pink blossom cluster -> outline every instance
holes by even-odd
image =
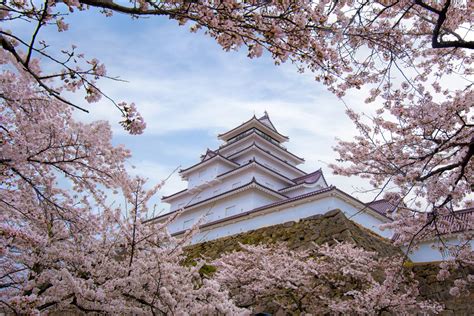
[[[443,309],[438,303],[420,300],[416,281],[401,271],[400,258],[378,258],[376,253],[363,250],[350,243],[337,243],[333,245],[326,244],[307,250],[289,250],[284,244],[272,245],[241,245],[242,250],[224,255],[213,263],[217,266],[216,278],[231,294],[238,306],[254,306],[256,312],[271,309],[275,312],[290,314],[296,313],[321,315],[333,313],[375,315],[383,311],[396,314],[409,314],[413,313],[436,314]]]
[[[119,105],[123,112],[123,119],[120,123],[124,128],[126,130],[130,132],[130,134],[139,134],[143,133],[144,129],[146,128],[146,124],[143,118],[138,111],[134,103],[128,104],[122,101]]]
[[[177,241],[168,234],[165,223],[160,225],[144,224],[149,199],[161,188],[162,182],[146,191],[144,179],[132,179],[126,174],[125,163],[130,154],[128,150],[111,144],[112,132],[107,122],[79,123],[72,118],[72,108],[40,90],[30,74],[20,68],[16,71],[2,70],[0,74],[0,179],[2,186],[0,193],[0,309],[8,313],[33,315],[67,311],[104,314],[244,314],[245,310],[237,307],[216,281],[201,277],[199,270],[203,263],[197,262],[196,266],[183,266],[183,246],[189,238]],[[113,190],[124,194],[120,203],[110,203]]]
[[[67,15],[96,6],[106,17],[117,11],[134,17],[154,15],[167,16],[196,31],[202,29],[227,51],[247,47],[250,59],[269,53],[277,65],[291,60],[301,72],[309,71],[340,98],[350,89],[368,88],[367,102],[378,104],[374,117],[366,117],[348,109],[348,115],[361,133],[353,141],[340,141],[336,148],[341,162],[332,166],[336,174],[367,177],[375,187],[385,188],[388,183],[396,185],[398,211],[389,227],[395,229],[398,243],[411,245],[428,236],[440,239],[448,232],[437,228],[450,226],[442,218],[460,207],[471,207],[474,172],[474,128],[472,79],[473,43],[467,35],[472,31],[472,2],[424,0],[342,1],[283,0],[279,1],[149,1],[55,0],[36,1],[6,0],[0,6],[1,117],[0,144],[1,215],[0,262],[2,281],[1,299],[8,308],[23,313],[60,310],[73,307],[86,312],[175,313],[191,308],[200,313],[240,313],[213,281],[197,278],[197,269],[179,267],[179,251],[174,253],[162,245],[174,244],[159,229],[153,234],[137,221],[138,210],[151,194],[133,188],[141,187],[143,181],[131,182],[122,167],[129,151],[110,145],[111,129],[106,121],[84,124],[72,120],[71,108],[86,109],[65,99],[60,93],[84,91],[86,102],[97,102],[104,94],[95,82],[106,75],[105,66],[96,59],[87,61],[74,47],[57,52],[47,41],[36,37],[45,25],[54,24],[60,33],[68,30]],[[343,275],[359,280],[368,287],[344,293],[354,305],[332,302],[330,306],[338,310],[364,313],[369,307],[395,309],[386,298],[414,309],[415,290],[408,286],[406,295],[398,289],[392,297],[384,286],[395,286],[396,279],[388,265],[382,285],[370,278],[367,268],[379,266],[359,251],[358,256],[370,264],[345,271]],[[265,284],[287,289],[302,283],[302,291],[321,290],[321,299],[325,299],[324,284],[309,290],[305,280],[336,271],[321,265],[325,261],[292,252],[273,257],[284,265],[300,269],[301,281],[291,274],[285,275],[267,260],[261,264],[267,279],[249,279],[262,294],[266,292]],[[119,103],[118,107],[123,115],[122,126],[132,134],[141,134],[146,125],[134,104]],[[459,265],[472,265],[471,235],[463,232],[460,245],[449,249],[456,257],[447,265],[454,270]],[[118,220],[120,211],[106,204],[108,189],[122,189],[132,211],[125,221]],[[468,276],[454,282],[451,292],[454,296],[462,295],[473,278]],[[33,33],[25,37],[16,32],[16,23],[33,24]],[[468,79],[465,86],[448,88],[446,83],[457,76]],[[295,308],[282,291],[280,305],[284,308]],[[473,230],[472,218],[459,223],[468,232]],[[40,66],[40,58],[52,62],[46,73]],[[448,278],[449,268],[442,266],[439,279]],[[242,301],[253,298],[251,288],[242,294]],[[268,252],[272,250],[247,248],[247,253]],[[328,276],[328,284],[345,285]],[[430,214],[422,213],[422,204],[428,204]],[[311,273],[303,268],[309,263],[315,270]],[[289,263],[288,257],[296,257],[300,262]],[[56,183],[69,182],[68,190]],[[419,308],[435,312],[427,305]],[[414,196],[412,203],[405,199]]]

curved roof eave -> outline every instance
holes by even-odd
[[[289,137],[282,134],[268,126],[260,121],[254,116],[252,118],[236,127],[222,134],[218,134],[218,139],[225,141],[227,141],[238,135],[240,130],[245,131],[246,127],[251,128],[250,125],[255,124],[262,128],[262,132],[269,134],[269,136],[274,136],[275,139],[280,142],[284,142],[289,140]]]
[[[179,173],[182,177],[194,170],[198,169],[216,159],[221,159],[222,161],[232,165],[237,168],[239,165],[238,163],[234,162],[223,156],[219,154],[216,154],[216,155],[210,158],[203,161],[201,161],[185,169],[180,170]]]

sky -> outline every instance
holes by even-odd
[[[247,120],[254,115],[261,116],[266,109],[278,131],[290,137],[290,141],[284,144],[290,151],[305,159],[306,163],[299,167],[308,172],[322,168],[327,182],[365,201],[370,201],[374,194],[361,194],[356,191],[371,188],[367,182],[360,179],[334,176],[326,164],[334,162],[338,155],[331,149],[337,144],[336,138],[350,140],[357,132],[345,113],[345,104],[333,95],[309,73],[300,74],[290,62],[276,67],[268,53],[257,59],[248,59],[245,50],[226,52],[211,38],[202,33],[189,33],[189,26],[178,26],[178,22],[159,17],[136,20],[120,14],[107,18],[93,10],[68,15],[64,20],[70,25],[67,32],[58,33],[55,28],[49,27],[40,33],[39,39],[46,39],[54,50],[68,48],[73,44],[89,58],[95,57],[106,64],[108,76],[118,76],[127,82],[100,79],[99,86],[108,96],[117,101],[134,102],[147,122],[147,128],[142,135],[128,135],[119,124],[120,114],[108,100],[102,99],[99,103],[88,105],[79,94],[70,96],[72,101],[89,109],[89,114],[76,113],[77,119],[85,121],[108,120],[114,132],[113,144],[123,144],[131,150],[133,156],[129,165],[131,172],[147,177],[151,183],[158,183],[178,167],[184,168],[196,163],[207,148],[216,149],[221,144],[217,139],[217,134],[227,131]],[[352,92],[345,98],[346,104],[355,110],[370,113],[373,107],[364,104],[367,89],[356,92]],[[158,195],[169,195],[187,186],[175,172]],[[166,212],[168,206],[156,200],[158,212]],[[27,27],[20,31],[28,34]]]

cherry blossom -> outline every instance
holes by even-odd
[[[440,81],[446,75],[468,76],[472,74],[472,57],[465,50],[474,48],[474,42],[465,36],[471,29],[472,2],[419,0],[362,2],[301,0],[295,1],[199,1],[195,2],[177,1],[128,1],[77,0],[73,1],[50,1],[34,3],[23,1],[7,1],[2,8],[2,21],[6,22],[0,33],[2,48],[9,52],[29,71],[34,72],[30,65],[31,56],[38,55],[56,63],[59,68],[74,76],[74,81],[87,88],[91,70],[82,70],[72,51],[64,50],[66,59],[58,60],[45,42],[36,42],[35,37],[46,23],[56,23],[59,31],[67,31],[64,5],[71,15],[76,11],[97,7],[106,17],[117,11],[135,17],[158,15],[175,19],[182,25],[188,25],[192,31],[203,29],[226,50],[247,47],[251,58],[262,56],[263,50],[269,51],[277,65],[290,60],[302,71],[309,70],[315,73],[315,79],[329,86],[330,90],[342,97],[349,88],[360,88],[364,85],[375,85],[373,93],[367,100],[386,99],[388,103],[394,102],[394,96],[403,91],[402,98],[416,103],[430,101],[431,93],[426,87],[431,85],[443,102],[454,96],[453,92],[443,90]],[[10,20],[23,20],[37,26],[33,40],[20,38],[7,27]],[[43,75],[34,78],[51,92],[55,90],[46,80],[57,74]],[[400,84],[393,80],[395,74],[404,81]]]
[[[55,312],[74,311],[116,314],[245,314],[245,310],[236,307],[217,282],[200,276],[199,270],[203,263],[197,261],[195,266],[183,266],[183,248],[190,236],[177,241],[168,234],[165,222],[160,225],[144,224],[150,198],[160,189],[163,182],[146,191],[144,179],[133,179],[126,173],[125,164],[130,155],[129,150],[111,144],[112,133],[108,123],[101,121],[85,124],[73,120],[73,108],[42,91],[30,73],[19,67],[15,70],[3,70],[0,74],[0,180],[2,184],[0,194],[0,307],[2,311],[17,314],[45,314]],[[13,57],[0,50],[0,60],[5,63]],[[113,195],[113,190],[122,192],[123,198]]]
[[[256,245],[241,245],[242,250],[224,255],[214,263],[217,268],[215,277],[231,294],[238,306],[254,306],[256,311],[278,311],[286,313],[321,314],[331,313],[377,315],[382,312],[401,314],[419,313],[428,314],[435,314],[441,311],[442,307],[436,303],[417,299],[418,295],[417,282],[412,280],[412,276],[401,272],[400,258],[378,258],[376,253],[366,251],[349,243],[337,243],[331,246],[327,244],[304,251],[287,249],[285,245]],[[382,276],[376,274],[382,272]]]
[[[276,65],[292,61],[300,72],[309,71],[332,92],[343,99],[349,90],[368,88],[367,102],[374,105],[375,116],[366,116],[348,109],[348,114],[361,133],[352,141],[340,141],[336,149],[340,156],[338,163],[332,166],[336,174],[367,177],[375,187],[384,188],[389,182],[397,186],[399,211],[390,227],[394,229],[400,244],[410,245],[419,241],[426,232],[441,240],[449,232],[437,230],[443,223],[443,216],[463,207],[472,207],[474,135],[472,68],[474,43],[471,39],[473,3],[447,0],[314,1],[307,0],[285,1],[113,1],[97,0],[37,1],[7,0],[0,5],[0,55],[2,91],[0,175],[2,183],[2,254],[3,283],[21,291],[4,300],[15,309],[26,312],[70,306],[103,310],[103,299],[110,291],[73,274],[70,269],[84,261],[92,266],[102,262],[93,255],[90,262],[83,259],[98,249],[94,237],[104,233],[91,223],[112,229],[97,213],[100,209],[105,215],[107,190],[127,187],[129,181],[124,170],[124,161],[130,155],[124,148],[110,146],[110,128],[107,122],[84,124],[71,120],[72,109],[88,111],[86,106],[69,101],[63,92],[82,93],[87,103],[96,102],[105,95],[122,114],[121,125],[132,134],[142,134],[146,124],[133,103],[116,103],[101,90],[97,82],[104,77],[108,78],[105,66],[94,58],[86,58],[75,46],[57,51],[37,36],[46,25],[54,25],[58,32],[67,32],[69,28],[67,15],[97,7],[107,17],[116,12],[127,14],[134,18],[155,15],[168,17],[196,32],[202,29],[227,51],[246,48],[251,59],[270,54]],[[473,237],[466,233],[462,237],[465,246],[451,248],[456,258],[448,264],[472,264],[472,249],[466,246]],[[33,33],[23,38],[15,32],[14,23],[33,25]],[[139,313],[135,308],[121,302],[117,291],[112,302],[128,313]],[[465,284],[460,279],[450,292],[456,296],[465,292]],[[52,270],[42,268],[41,264],[48,266],[64,255],[69,258],[57,261],[65,264]],[[172,306],[182,306],[172,300],[173,296],[167,288],[162,294]],[[465,83],[449,89],[450,80],[463,77]],[[465,231],[473,230],[473,220],[467,220]],[[116,286],[122,290],[129,280]],[[68,190],[57,182],[68,183]],[[130,201],[131,191],[124,190]],[[120,273],[125,267],[114,266]],[[370,303],[370,298],[356,306]],[[73,261],[77,251],[79,261]]]
[[[124,119],[120,123],[124,128],[126,130],[130,132],[130,134],[139,134],[143,133],[144,129],[146,128],[146,124],[141,116],[138,112],[134,103],[128,104],[123,102],[118,105],[123,111],[123,115]]]

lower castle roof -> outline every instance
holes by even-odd
[[[243,217],[265,211],[275,207],[283,206],[287,204],[293,203],[311,197],[333,192],[341,195],[346,198],[349,198],[355,202],[363,206],[361,212],[368,212],[372,214],[382,218],[386,221],[391,221],[391,219],[378,212],[369,206],[368,206],[354,197],[338,189],[334,186],[330,186],[325,188],[290,198],[286,197],[286,199],[258,207],[246,212],[241,213],[214,221],[201,225],[200,228],[205,228]],[[147,221],[158,220],[178,211],[171,212]],[[185,230],[174,233],[173,235],[179,235],[185,232]],[[240,188],[247,186],[248,184],[236,189],[242,189]]]
[[[178,209],[151,219],[147,220],[147,222],[162,219],[183,209],[188,210],[197,206],[203,205],[210,202],[222,199],[222,198],[233,195],[237,193],[251,188],[255,188],[270,194],[277,197],[284,199],[288,198],[287,196],[281,193],[259,183],[257,181],[254,177],[250,182],[243,185],[222,193],[192,204],[187,205],[181,209]],[[193,201],[191,199],[190,203]]]

